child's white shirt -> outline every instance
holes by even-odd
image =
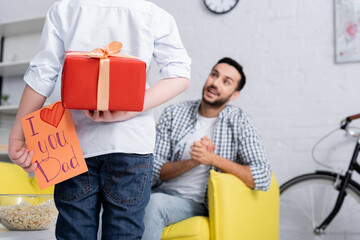
[[[160,79],[178,77],[185,77],[190,79],[190,65],[191,61],[184,48],[175,22],[172,16],[154,4],[143,0],[63,0],[54,4],[48,12],[38,52],[31,62],[29,68],[24,77],[25,82],[37,92],[56,101],[60,100],[61,67],[65,51],[89,51],[106,45],[113,41],[119,41],[123,43],[121,54],[134,55],[147,63],[147,70],[153,57],[160,70]],[[88,157],[117,152],[144,154],[153,152],[155,141],[155,122],[151,112],[145,112],[134,118],[123,122],[109,123],[98,123],[86,118],[81,111],[72,110],[73,119],[84,156]]]

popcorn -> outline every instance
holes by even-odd
[[[47,229],[54,225],[56,221],[58,213],[53,200],[51,199],[47,201],[37,205],[31,205],[27,202],[22,202],[19,204],[7,207],[0,207],[0,219],[2,224],[6,227],[11,230],[38,230]]]

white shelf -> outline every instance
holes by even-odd
[[[8,146],[7,144],[0,144],[0,156],[7,156],[8,152],[7,150]]]
[[[18,105],[0,105],[0,114],[4,113],[5,114],[16,114],[18,109]]]
[[[24,75],[24,74],[29,66],[30,61],[21,61],[17,62],[1,62],[0,65],[0,76],[4,76],[6,77],[13,76],[17,76]]]
[[[38,17],[28,18],[24,19],[0,22],[0,37],[11,39],[16,42],[15,40],[22,37],[21,35],[32,34],[41,32],[43,28],[45,21],[45,16],[40,16]],[[20,61],[8,62],[0,62],[0,77],[23,76],[29,66],[30,60],[26,59],[26,57],[23,57],[24,60]],[[1,117],[7,115],[11,115],[11,117],[15,117],[18,109],[18,105],[2,105],[0,108],[0,113]],[[0,155],[2,158],[8,154],[7,149],[2,148],[0,151]],[[33,41],[31,41],[28,47],[34,47]],[[8,233],[2,233],[0,230],[0,238],[2,239],[3,235]],[[11,235],[5,237],[11,238]],[[8,118],[0,118],[3,120]],[[33,38],[29,37],[30,40]],[[29,36],[23,36],[23,37],[27,37]],[[18,51],[22,51],[21,49]]]
[[[17,111],[19,106],[17,105],[0,105],[0,114],[12,114],[16,115]],[[51,102],[47,101],[46,101],[43,106],[44,107],[45,107],[51,104]]]
[[[25,19],[8,21],[0,22],[0,36],[5,37],[9,37],[18,35],[27,34],[38,32],[41,32],[43,28],[45,20],[44,15],[39,17],[29,18]],[[13,62],[0,62],[0,76],[6,76],[4,77],[13,76],[20,76],[24,74],[27,69],[29,65],[29,60],[25,61]]]
[[[46,17],[42,16],[41,17],[37,17],[26,19],[17,20],[0,22],[0,35],[5,37],[31,33],[37,32],[41,32],[43,28],[45,22],[45,18]]]
[[[6,151],[0,151],[0,156],[7,156],[8,154],[8,152]]]

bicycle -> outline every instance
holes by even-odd
[[[360,175],[360,166],[357,160],[360,149],[360,132],[354,131],[358,128],[349,127],[350,122],[360,118],[360,114],[356,114],[348,117],[341,121],[339,129],[344,130],[351,136],[357,138],[356,144],[348,168],[344,174],[332,171],[315,171],[315,172],[298,176],[282,184],[280,188],[280,239],[283,240],[343,240],[360,240],[360,185],[351,178],[355,170]],[[317,163],[314,153],[317,143],[313,149],[313,157]],[[331,133],[323,138],[328,137]]]

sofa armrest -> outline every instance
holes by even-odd
[[[255,191],[250,189],[240,180],[236,177],[230,174],[221,173],[211,170],[210,174],[208,195],[209,201],[209,216],[211,236],[211,240],[237,239],[238,240],[256,240],[260,239],[275,240],[279,239],[279,187],[273,174],[272,178],[271,185],[268,191]]]
[[[43,190],[40,190],[37,181],[35,177],[29,177],[27,173],[23,169],[17,165],[13,163],[0,162],[0,194],[53,194],[54,186],[49,187]]]

